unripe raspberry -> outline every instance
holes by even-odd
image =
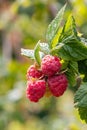
[[[52,94],[48,86],[46,88],[46,92],[44,96],[48,98],[48,97],[52,96]]]
[[[61,75],[56,75],[48,78],[47,83],[48,81],[48,85],[51,91],[54,96],[58,97],[62,95],[63,95],[63,94],[65,91],[68,85],[68,81],[65,75],[63,74],[59,74]]]
[[[28,81],[27,86],[26,95],[29,100],[30,98],[30,101],[34,102],[38,102],[40,98],[42,98],[44,96],[46,89],[46,82],[43,80],[30,81],[32,80]]]
[[[58,57],[49,55],[46,55],[42,60],[41,65],[41,69],[43,73],[44,74],[48,76],[51,76],[60,71],[61,67],[60,59]]]
[[[29,79],[31,77],[36,78],[40,78],[42,76],[42,72],[41,71],[36,69],[34,65],[32,65],[28,68],[27,73],[27,79]]]

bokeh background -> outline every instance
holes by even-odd
[[[33,61],[23,56],[21,56],[20,51],[21,48],[34,48],[35,44],[40,40],[44,42],[45,42],[45,36],[46,30],[48,25],[51,21],[56,15],[59,9],[67,2],[67,6],[65,14],[65,20],[71,12],[76,20],[76,24],[79,32],[83,34],[86,39],[87,37],[87,0],[0,0],[0,130],[87,130],[87,125],[82,121],[80,119],[78,112],[74,107],[73,99],[74,95],[74,93],[73,89],[69,89],[65,92],[63,96],[59,98],[53,98],[53,97],[41,99],[39,103],[32,103],[26,99],[25,91],[26,89],[26,71],[29,66],[33,63]]]

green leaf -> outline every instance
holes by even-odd
[[[74,100],[75,104],[76,102],[76,107],[87,107],[87,82],[86,82],[82,84],[79,88],[75,95]]]
[[[68,17],[68,19],[65,24],[62,30],[62,32],[58,40],[58,42],[61,42],[66,43],[72,40],[76,40],[74,39],[79,40],[80,40],[78,36],[77,37],[77,33],[75,21],[74,17],[71,15]]]
[[[67,68],[69,61],[61,60],[61,65],[62,63],[61,70],[67,70]]]
[[[60,36],[59,35],[58,44],[57,43],[56,47],[52,48],[51,53],[55,55],[57,55],[63,59],[66,60],[72,60],[77,61],[87,59],[87,47],[81,40],[77,35],[76,27],[74,18],[70,15],[62,30],[62,32]],[[61,46],[61,42],[63,45],[64,46]],[[60,46],[62,47],[59,47]]]
[[[87,82],[87,58],[86,60],[82,60],[78,62],[79,72],[83,75],[84,75],[83,81],[86,82]]]
[[[52,49],[51,52],[53,55],[56,55],[60,57],[65,60],[70,60],[70,61],[72,60],[77,61],[87,59],[87,46],[85,46],[82,42],[75,40],[77,41],[72,40],[74,41],[71,41],[65,44],[63,43],[62,42],[63,46],[59,47],[58,46],[62,45],[61,44],[60,42],[56,48],[55,46],[55,49]]]
[[[53,39],[51,45],[53,49],[57,44],[59,39],[59,38],[61,35],[63,28],[64,27],[60,27],[58,31]]]
[[[66,5],[65,4],[61,10],[60,10],[55,18],[48,27],[46,35],[46,39],[50,45],[51,48],[51,44],[53,39],[58,31],[59,28],[62,21],[65,9]]]
[[[25,49],[21,48],[21,55],[23,55],[29,58],[34,59],[35,59],[34,56],[34,51],[33,50]]]
[[[79,107],[78,109],[80,116],[80,117],[83,121],[84,119],[87,124],[87,107],[83,108]]]
[[[78,109],[81,119],[86,121],[87,124],[87,82],[86,82],[82,84],[79,88],[75,95],[74,99],[75,105],[75,107],[78,108]]]
[[[50,49],[48,44],[46,43],[39,43],[40,51],[44,52],[45,54],[49,54],[50,53]]]
[[[34,59],[35,60],[34,54],[34,50],[26,49],[21,48],[21,55],[23,55],[31,59]],[[39,52],[41,60],[44,56],[44,53],[43,52]]]
[[[68,66],[68,71],[66,73],[69,83],[71,86],[75,86],[76,84],[76,79],[78,72],[78,66],[77,62],[73,61],[69,61],[68,65],[67,68]]]
[[[74,61],[68,61],[67,64],[68,62],[66,74],[69,82],[70,86],[75,86],[77,82],[76,83],[76,79],[78,74],[78,63]]]
[[[86,45],[87,47],[87,39],[86,39],[82,37],[80,38],[82,42],[82,43]]]
[[[39,47],[40,42],[39,40],[34,49],[34,55],[35,59],[39,66],[41,64],[40,51],[40,45]]]
[[[74,72],[70,69],[68,69],[68,71],[66,73],[70,86],[75,86],[76,84],[76,77]]]
[[[70,61],[69,63],[70,67],[73,71],[74,72],[78,74],[78,63],[75,61]]]
[[[59,44],[59,45],[51,49],[50,52],[52,55],[56,55],[56,52],[57,54],[59,50],[63,48],[62,47],[65,45],[62,43]]]
[[[40,65],[42,57],[43,58],[44,54],[49,54],[50,53],[50,49],[48,44],[46,43],[41,43],[39,40],[35,47],[34,51],[34,55],[36,62]],[[41,55],[42,53],[42,56]]]

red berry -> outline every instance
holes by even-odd
[[[42,60],[41,65],[41,69],[43,73],[44,74],[48,76],[51,76],[55,74],[55,73],[60,71],[61,67],[60,59],[58,57],[49,55],[46,55]]]
[[[40,78],[42,76],[42,72],[41,71],[36,69],[34,65],[32,65],[28,68],[27,73],[27,79],[29,79],[29,77],[38,78]]]
[[[68,85],[68,81],[65,75],[63,74],[59,75],[56,75],[48,78],[47,83],[48,81],[48,85],[51,91],[54,96],[58,97],[62,95],[63,95],[63,94],[65,91]]]
[[[40,80],[36,81],[28,81],[26,93],[28,99],[30,99],[30,101],[34,102],[38,102],[40,98],[42,98],[44,96],[46,89],[46,82],[43,80]]]

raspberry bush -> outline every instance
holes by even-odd
[[[46,36],[46,43],[43,43],[39,41],[38,42],[35,47],[34,50],[25,49],[21,49],[21,54],[26,56],[34,60],[34,65],[30,66],[27,71],[27,84],[26,95],[29,100],[33,102],[38,102],[43,96],[46,97],[53,96],[57,97],[62,96],[69,86],[70,87],[74,87],[76,91],[75,93],[74,100],[75,105],[74,106],[78,109],[81,119],[86,121],[87,122],[87,76],[87,40],[81,36],[79,36],[79,34],[76,28],[75,20],[73,16],[71,15],[68,17],[65,23],[61,25],[62,21],[64,21],[63,17],[66,5],[58,12],[58,13],[55,18],[50,24],[47,29]],[[83,79],[82,77],[83,74]]]

